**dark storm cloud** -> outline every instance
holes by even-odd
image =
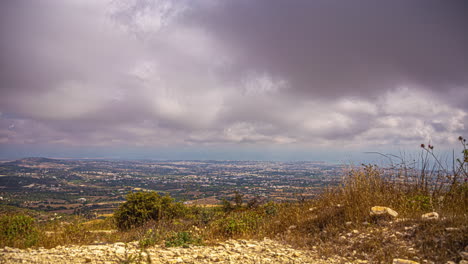
[[[236,67],[233,71],[267,71],[291,82],[292,89],[303,95],[314,96],[328,96],[377,94],[383,89],[387,89],[403,83],[414,83],[435,90],[444,90],[466,85],[468,81],[468,35],[466,31],[468,27],[468,1],[429,1],[425,0],[413,1],[400,0],[392,1],[336,1],[332,0],[304,1],[261,0],[257,1],[241,0],[239,1],[217,1],[195,10],[191,17],[195,23],[201,23],[223,39],[239,56]]]
[[[26,1],[0,1],[0,145],[55,144],[79,146],[140,146],[205,145],[220,146],[224,144],[322,146],[407,143],[431,140],[443,141],[466,133],[468,113],[468,64],[467,3],[463,1],[366,1],[320,1],[238,0],[234,1],[108,0]]]

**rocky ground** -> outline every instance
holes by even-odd
[[[305,251],[297,250],[270,240],[266,239],[262,241],[230,240],[215,246],[195,246],[188,248],[166,248],[158,246],[152,247],[143,251],[138,248],[136,243],[118,243],[107,245],[96,245],[65,247],[59,247],[51,249],[34,249],[20,250],[6,247],[1,254],[1,261],[8,263],[123,263],[140,262],[147,263],[150,258],[152,263],[263,263],[331,263],[328,261],[320,261],[309,251]]]
[[[297,250],[288,246],[265,238],[263,241],[243,240],[230,240],[214,246],[193,246],[189,248],[185,248],[175,247],[167,248],[159,246],[151,247],[143,251],[138,248],[136,242],[127,244],[123,243],[118,243],[106,245],[92,245],[82,246],[58,247],[50,249],[29,249],[23,250],[7,247],[0,251],[0,263],[65,263],[69,264],[74,263],[190,263],[241,263],[245,264],[252,263],[346,263],[345,259],[336,258],[332,259],[322,259],[312,251]],[[365,261],[356,261],[353,263],[368,263]]]
[[[56,264],[65,263],[69,264],[76,263],[101,263],[105,264],[118,263],[153,263],[158,264],[181,263],[189,264],[206,263],[240,263],[244,264],[281,263],[297,264],[302,263],[320,264],[331,263],[373,263],[368,261],[354,258],[353,262],[345,257],[322,258],[314,250],[303,250],[295,249],[287,245],[268,239],[262,241],[248,240],[229,240],[213,246],[192,246],[188,248],[154,246],[143,250],[138,247],[138,242],[124,243],[120,242],[106,245],[62,246],[50,249],[19,249],[7,247],[0,249],[0,263],[52,263]],[[416,264],[420,262],[402,259],[394,259],[392,264]],[[460,264],[468,264],[468,247],[462,252],[464,260],[460,261]],[[428,261],[424,261],[420,263],[435,263]],[[450,261],[446,264],[456,264]]]

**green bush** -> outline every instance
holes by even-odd
[[[221,207],[223,211],[227,213],[232,211],[236,208],[226,199],[224,197],[221,201]]]
[[[246,211],[241,213],[233,214],[224,218],[222,218],[214,222],[215,230],[220,234],[226,237],[233,237],[243,235],[247,235],[252,234],[257,231],[260,223],[262,219],[262,215],[255,211]]]
[[[174,199],[169,196],[162,196],[155,192],[136,192],[134,193],[129,193],[126,197],[127,201],[120,205],[118,209],[115,211],[114,215],[117,227],[122,230],[126,230],[143,225],[146,222],[150,220],[158,221],[162,219],[171,219],[183,216],[187,210],[183,204],[175,202]]]
[[[167,239],[165,243],[166,247],[183,247],[187,248],[191,245],[201,245],[201,238],[197,238],[192,235],[191,233],[187,232],[179,232]]]
[[[431,211],[432,208],[431,203],[431,199],[429,196],[425,195],[415,195],[411,197],[409,197],[408,202],[408,206],[414,210],[420,211],[427,212]]]
[[[155,232],[153,228],[149,228],[151,229],[148,229],[144,236],[140,239],[139,243],[140,247],[145,248],[151,246],[153,246],[158,242],[159,238],[159,234],[156,232]]]
[[[272,216],[277,215],[278,211],[278,207],[279,207],[277,203],[272,202],[268,202],[262,207],[267,215]]]
[[[39,237],[39,233],[36,226],[35,219],[29,216],[21,214],[16,215],[5,215],[0,218],[0,246],[8,246],[22,248],[33,246],[37,243]]]

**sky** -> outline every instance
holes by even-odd
[[[0,2],[0,158],[15,158],[27,156],[180,159],[330,160],[334,161],[365,157],[365,151],[402,152],[417,150],[421,143],[432,143],[438,149],[459,148],[457,138],[468,134],[468,1],[398,0],[360,0],[354,1],[320,0],[309,1],[255,0],[5,0]]]

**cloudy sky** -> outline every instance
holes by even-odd
[[[5,0],[0,2],[0,158],[28,156],[184,159],[319,159],[326,160],[341,159],[367,151],[405,151],[430,142],[438,146],[453,147],[459,135],[468,136],[468,1],[396,0],[389,1],[369,0],[345,1],[326,0],[304,1],[258,0]]]

